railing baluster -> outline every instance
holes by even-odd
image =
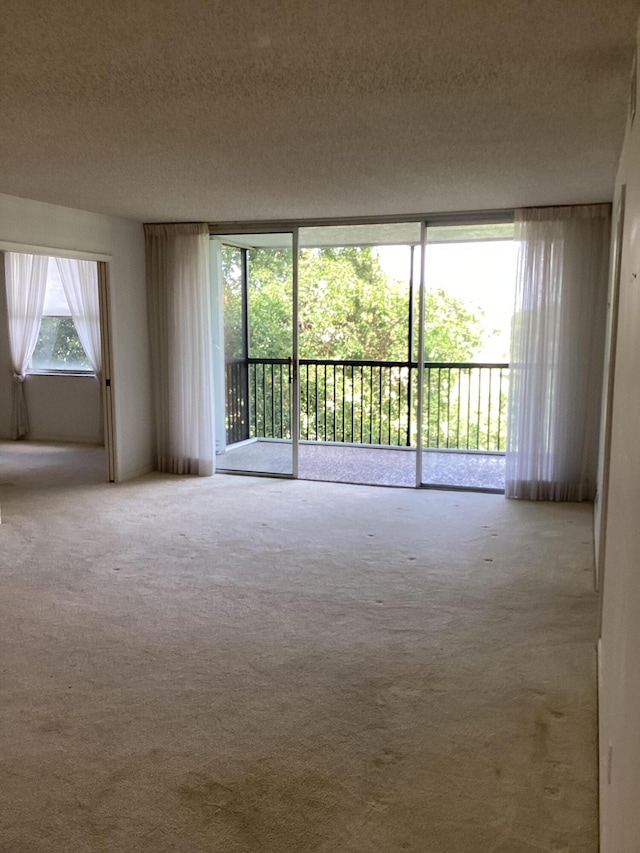
[[[435,446],[438,448],[441,446],[441,441],[440,437],[441,431],[441,378],[442,368],[438,368],[438,379],[437,412],[437,421],[436,425],[437,429],[437,441]]]
[[[499,374],[498,408],[497,448],[498,452],[502,449],[501,434],[502,399],[503,391],[503,369],[500,367]]]
[[[398,426],[396,432],[396,439],[393,444],[401,445],[400,423],[401,401],[402,392],[401,385],[401,368],[396,368],[398,371],[398,384],[397,407],[397,422]]]
[[[397,446],[412,442],[411,426],[414,415],[413,394],[409,394],[417,364],[391,361],[320,359],[303,359],[300,364],[301,437],[307,440]],[[452,449],[504,453],[504,412],[508,391],[508,364],[425,362],[423,406],[423,439],[426,449]],[[287,359],[251,359],[229,361],[225,367],[225,423],[227,442],[231,444],[246,437],[283,439],[289,436],[290,398]]]
[[[388,444],[391,445],[391,434],[392,412],[392,368],[388,367],[388,373],[389,377],[388,384],[389,395],[388,396]]]
[[[254,425],[254,437],[258,437],[258,402],[257,388],[258,384],[257,380],[258,372],[258,365],[255,363],[253,373],[254,401],[253,413]]]
[[[458,367],[458,383],[457,406],[457,411],[456,434],[456,448],[460,447],[459,446],[460,428],[460,400],[461,378],[461,369],[462,368]]]
[[[360,443],[363,444],[363,430],[364,408],[364,401],[363,378],[363,368],[361,364],[360,369]]]
[[[429,366],[426,371],[427,383],[427,447],[431,447],[431,369]],[[424,426],[423,428],[423,434],[424,432]]]
[[[406,446],[411,447],[411,435],[412,405],[413,396],[412,391],[412,386],[413,376],[411,364],[407,364],[407,411]],[[409,356],[411,359],[411,354]]]
[[[369,444],[373,444],[373,366],[371,365],[369,369],[369,440]]]
[[[333,368],[333,441],[337,441],[336,434],[336,366],[334,363]]]
[[[479,449],[480,445],[480,432],[481,410],[481,399],[482,377],[482,368],[479,368],[478,373],[478,398],[477,421],[477,429],[476,448]]]
[[[471,420],[471,388],[473,371],[470,367],[467,370],[467,420],[466,443],[466,448],[469,449],[469,444]]]
[[[280,413],[280,420],[279,437],[284,439],[283,428],[283,365],[280,365],[279,378],[279,391]]]
[[[274,364],[271,364],[270,377],[270,386],[271,408],[271,427],[270,429],[271,437],[275,437],[275,428],[274,424],[275,420],[275,409],[274,386]]]
[[[267,431],[267,365],[263,363],[262,368],[262,435],[266,437]]]
[[[325,400],[324,411],[324,428],[323,435],[324,441],[327,441],[327,407],[326,403],[327,399],[327,366],[325,363],[324,368],[324,393],[323,395]]]
[[[342,442],[346,441],[345,440],[345,379],[346,369],[344,365],[341,365],[342,369],[342,381],[341,385],[342,389]]]
[[[350,439],[353,443],[355,439],[355,371],[355,367],[353,364],[351,367],[351,429]]]
[[[383,410],[383,367],[379,365],[379,396],[378,419],[378,444],[382,444]]]
[[[487,420],[487,445],[486,450],[492,450],[491,433],[491,401],[492,379],[493,370],[489,367],[489,384],[488,397]]]
[[[447,400],[446,441],[447,448],[450,448],[451,431],[451,395],[452,373],[451,368],[447,368]]]
[[[307,377],[306,375],[307,383],[307,426],[306,435],[307,441],[309,438],[309,422],[311,419],[311,403],[309,399],[309,369],[312,365],[308,364],[306,365],[307,371]]]
[[[316,386],[316,392],[315,396],[316,398],[315,402],[316,406],[315,411],[316,412],[315,417],[314,429],[313,432],[315,437],[313,441],[318,441],[318,364],[315,365],[316,371],[316,380],[315,384]]]

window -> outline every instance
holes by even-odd
[[[61,280],[55,258],[49,258],[47,282],[42,318],[38,337],[30,365],[30,370],[39,371],[91,372],[91,365],[78,336]]]

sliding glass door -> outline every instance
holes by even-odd
[[[383,485],[503,491],[509,375],[508,354],[516,259],[512,222],[495,217],[476,222],[444,217],[438,221],[302,226],[283,231],[219,234],[212,237],[212,266],[217,309],[216,446],[218,471]]]
[[[462,224],[427,224],[424,234],[424,268],[421,334],[422,348],[421,387],[420,484],[425,486],[501,492],[504,488],[504,456],[506,443],[508,384],[509,378],[508,355],[516,258],[512,222]]]
[[[304,479],[415,487],[417,365],[414,352],[414,315],[419,280],[420,222],[308,227],[299,229],[299,329],[300,423],[299,476]]]
[[[216,464],[217,470],[292,477],[295,472],[295,442],[294,367],[295,326],[294,321],[294,267],[296,262],[293,233],[223,234],[214,238],[212,251],[214,287],[222,320],[218,331],[220,356],[224,350],[224,381],[224,396],[217,399],[218,431]]]

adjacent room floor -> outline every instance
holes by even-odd
[[[0,641],[3,647],[0,743],[0,849],[18,853],[102,851],[205,853],[490,853],[597,850],[595,652],[596,598],[592,591],[591,506],[517,503],[497,495],[420,491],[244,477],[187,478],[155,474],[121,486],[105,484],[101,452],[2,442],[0,449]]]

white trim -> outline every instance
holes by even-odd
[[[53,257],[61,257],[82,260],[97,261],[108,262],[112,260],[112,255],[97,253],[85,252],[76,250],[57,247],[46,247],[0,240],[0,251],[5,252],[12,252],[25,254],[42,255]]]
[[[90,377],[97,378],[97,374],[91,370],[87,370],[85,371],[73,368],[67,370],[63,369],[34,369],[28,368],[25,375],[29,376],[32,375],[39,376],[43,375],[48,376],[71,376]]]
[[[97,269],[98,279],[99,308],[102,362],[102,374],[100,378],[102,387],[102,403],[103,435],[107,461],[107,478],[109,482],[118,482],[121,478],[117,453],[117,440],[115,420],[115,403],[113,393],[113,375],[112,352],[109,268],[108,263],[100,262]]]
[[[611,267],[608,298],[607,337],[605,344],[605,367],[603,381],[603,402],[601,424],[602,437],[601,441],[602,463],[601,473],[602,481],[597,483],[596,504],[598,511],[597,551],[594,551],[594,590],[602,593],[604,581],[611,458],[613,410],[615,386],[621,278],[626,206],[627,184],[622,184],[618,201],[615,225],[611,247]],[[600,597],[599,628],[602,628],[602,596]]]

